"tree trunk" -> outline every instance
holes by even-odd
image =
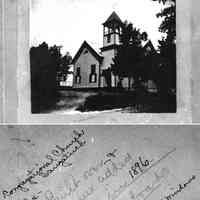
[[[122,87],[122,82],[123,78],[121,77],[119,77],[119,79],[117,87],[121,89]]]
[[[131,88],[131,77],[128,77],[128,90],[132,89]]]

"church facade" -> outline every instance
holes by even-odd
[[[109,17],[103,24],[103,46],[100,50],[100,52],[97,51],[85,40],[74,57],[72,63],[74,67],[73,88],[103,88],[108,87],[108,85],[111,85],[111,87],[117,87],[118,81],[118,77],[110,73],[109,79],[109,84],[108,83],[108,77],[106,78],[105,74],[106,70],[109,70],[113,61],[113,59],[117,53],[117,49],[120,44],[120,37],[122,33],[122,22],[118,15],[114,11]],[[122,82],[124,88],[128,87],[128,79],[124,78]],[[152,44],[149,40],[148,45],[144,45],[148,48],[153,48]]]

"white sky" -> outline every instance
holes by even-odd
[[[161,34],[158,32],[158,28],[162,20],[157,18],[156,17],[156,13],[160,12],[162,5],[152,1],[153,0],[31,0],[30,34],[30,45],[37,45],[44,41],[45,41],[50,45],[63,45],[62,53],[69,51],[72,56],[76,53],[83,41],[86,40],[95,47],[101,48],[103,43],[103,28],[102,24],[110,15],[114,10],[118,14],[122,21],[127,20],[133,23],[134,26],[142,30],[147,32],[155,47],[157,46],[157,41],[161,38]]]

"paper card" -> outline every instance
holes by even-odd
[[[76,7],[81,9],[79,10],[84,13],[82,16],[76,9],[74,12],[70,9],[69,11],[75,13],[76,17],[80,17],[81,25],[85,26],[74,33],[85,37],[82,39],[87,40],[84,33],[79,30],[89,30],[90,34],[94,30],[100,30],[88,38],[98,37],[94,41],[98,41],[103,38],[103,34],[101,30],[101,24],[111,13],[115,7],[109,8],[110,2],[116,2],[116,6],[123,10],[122,19],[126,19],[127,12],[127,7],[135,9],[135,5],[131,6],[127,3],[120,2],[121,6],[117,6],[119,1],[111,1],[103,3],[100,0],[96,1],[87,1],[83,8],[80,8],[80,1],[54,1],[46,4],[46,1],[38,0],[29,1],[25,0],[16,1],[12,0],[2,0],[0,3],[0,13],[2,20],[0,34],[1,42],[3,51],[0,55],[0,61],[2,68],[1,79],[2,79],[0,99],[2,112],[1,121],[5,123],[48,124],[54,123],[59,124],[69,124],[73,123],[80,124],[132,124],[147,123],[145,124],[160,123],[189,123],[193,121],[198,121],[198,108],[199,100],[198,95],[199,91],[198,70],[198,41],[198,2],[189,0],[176,0],[177,6],[176,5],[177,14],[176,16],[177,26],[177,113],[170,113],[137,113],[121,112],[122,107],[120,106],[120,111],[114,109],[110,112],[86,112],[82,113],[78,112],[68,112],[64,114],[53,113],[51,114],[32,114],[31,110],[30,61],[29,53],[30,49],[30,35],[32,26],[30,12],[31,2],[35,2],[34,7],[43,8],[48,11],[51,6],[52,10],[48,12],[50,17],[54,16],[59,19],[54,26],[53,23],[45,13],[41,12],[43,14],[36,22],[37,28],[40,22],[47,18],[47,22],[50,23],[51,29],[48,31],[46,22],[43,26],[48,33],[46,34],[39,28],[39,34],[43,33],[46,37],[52,34],[56,35],[56,39],[60,40],[60,34],[67,38],[73,43],[77,42],[78,44],[75,50],[77,50],[81,44],[82,40],[74,34],[70,37],[65,36],[65,32],[57,28],[58,34],[54,34],[54,30],[60,23],[62,27],[69,27],[70,31],[75,30],[65,21],[68,20],[74,24],[76,24],[73,17],[58,17],[63,14],[68,14],[67,9],[70,6],[62,7],[62,3],[74,2]],[[142,18],[145,23],[149,19],[147,13],[142,12],[138,9],[138,13],[143,15],[137,20],[127,17],[127,20],[137,24]],[[89,9],[88,15],[85,15],[85,9],[88,10],[88,6],[93,5],[97,2],[104,6],[103,13],[98,7],[98,12],[94,12],[94,9]],[[94,23],[95,28],[92,31],[84,25],[89,21],[96,17],[99,19]],[[51,3],[53,2],[61,8],[56,16],[55,12],[56,8]],[[160,5],[150,0],[144,2],[145,5],[151,4]],[[86,16],[90,15],[94,13],[90,19],[82,22],[82,19]],[[58,105],[62,106],[64,101],[59,101]],[[150,17],[154,16],[156,21],[156,11]],[[39,2],[44,2],[44,6],[40,6]],[[143,27],[139,22],[138,28]],[[135,11],[130,13],[135,15]],[[62,26],[62,24],[67,24],[67,26]],[[97,46],[102,48],[102,44]],[[140,99],[145,100],[145,98]]]
[[[45,200],[119,200],[125,199],[130,200],[189,200],[195,200],[199,199],[200,193],[200,142],[199,127],[155,126],[136,127],[130,126],[84,126],[80,127],[64,126],[22,126],[6,127],[0,127],[0,157],[1,161],[0,170],[0,199],[27,200],[34,200],[38,199]]]

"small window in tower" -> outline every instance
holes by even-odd
[[[105,34],[108,34],[108,27],[105,27]]]
[[[122,43],[122,37],[123,36],[119,35],[119,43]]]
[[[111,39],[111,35],[107,35],[107,43],[110,43]]]

